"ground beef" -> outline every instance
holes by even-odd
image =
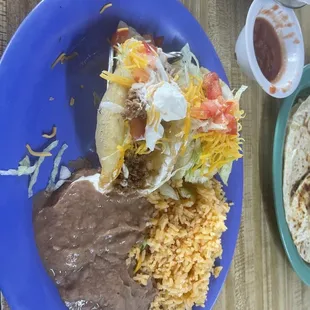
[[[130,89],[128,93],[128,96],[125,103],[125,108],[123,113],[122,114],[123,118],[127,120],[131,120],[135,118],[147,119],[147,116],[145,108],[145,103],[142,102],[138,96],[136,90],[132,89]]]
[[[125,164],[127,167],[129,171],[129,177],[126,179],[121,171],[120,175],[116,181],[117,185],[123,188],[134,189],[143,189],[145,186],[145,182],[149,172],[148,171],[146,164],[147,164],[146,156],[144,155],[138,155],[132,152],[129,152],[125,157]]]

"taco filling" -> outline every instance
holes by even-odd
[[[180,52],[176,61],[173,53],[165,53],[161,47],[157,47],[153,39],[147,40],[122,23],[113,40],[115,52],[116,68],[114,72],[103,71],[101,77],[109,81],[109,87],[101,102],[98,112],[96,139],[97,150],[102,167],[101,176],[101,187],[110,185],[119,178],[123,179],[120,183],[126,185],[131,173],[127,166],[131,165],[130,161],[143,157],[142,166],[146,176],[143,184],[130,184],[145,194],[154,191],[171,178],[185,180],[191,183],[203,183],[219,173],[223,181],[227,183],[233,161],[241,157],[241,140],[238,133],[241,128],[239,121],[244,112],[239,109],[239,98],[246,87],[241,87],[234,95],[217,74],[201,67],[187,44]]]

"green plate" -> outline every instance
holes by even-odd
[[[297,103],[299,99],[306,99],[310,94],[310,65],[306,65],[304,68],[300,84],[294,93],[290,96],[283,100],[282,105],[277,120],[274,138],[273,159],[273,186],[275,205],[278,226],[279,228],[281,239],[289,260],[293,268],[299,277],[306,285],[310,286],[310,264],[306,263],[299,255],[292,238],[286,221],[283,200],[283,193],[282,189],[283,179],[283,155],[286,133],[286,128],[292,107]]]

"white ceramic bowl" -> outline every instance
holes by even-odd
[[[236,45],[235,51],[238,63],[244,73],[250,78],[257,81],[266,93],[277,98],[283,98],[292,94],[296,89],[300,81],[302,75],[304,64],[304,44],[301,29],[297,18],[293,10],[285,7],[272,0],[254,0],[250,8],[247,16],[246,23],[239,36]],[[283,72],[280,77],[276,82],[269,82],[260,70],[255,54],[253,39],[255,21],[257,17],[261,17],[267,19],[273,26],[283,45],[284,67]]]

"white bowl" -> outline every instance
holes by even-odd
[[[238,63],[244,73],[250,78],[257,81],[266,93],[277,98],[283,98],[292,94],[296,89],[300,81],[302,75],[304,64],[304,42],[299,22],[293,10],[285,7],[271,0],[254,0],[250,8],[247,16],[246,23],[239,36],[236,45],[235,51]],[[255,21],[257,17],[261,17],[267,19],[273,26],[283,45],[284,68],[279,78],[274,82],[268,81],[260,70],[255,54],[253,38]]]

